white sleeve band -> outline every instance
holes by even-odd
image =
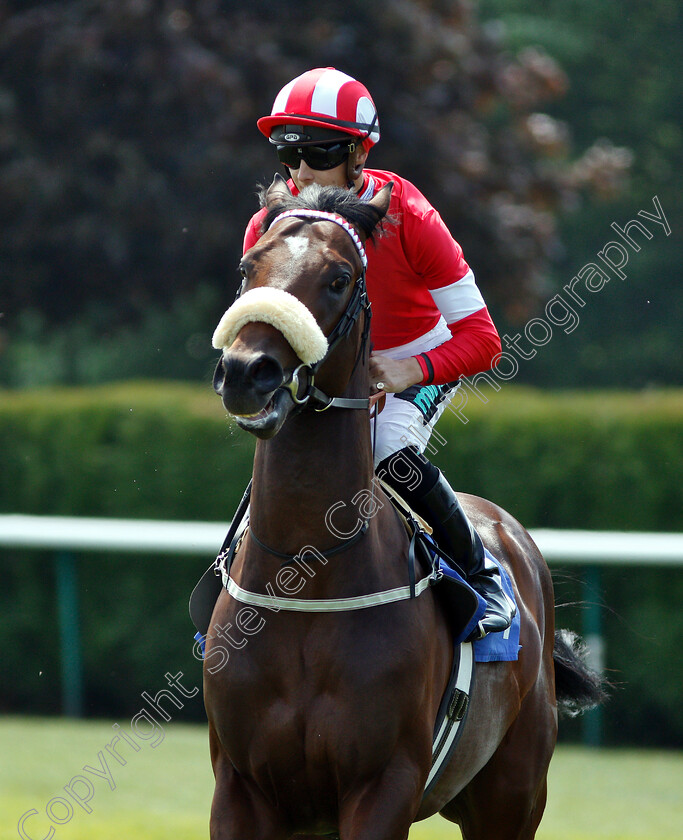
[[[437,307],[449,325],[454,323],[484,308],[486,304],[476,284],[474,274],[471,267],[466,274],[459,280],[447,286],[429,291]]]

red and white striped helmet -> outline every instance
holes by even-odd
[[[332,67],[312,69],[295,78],[282,88],[274,102],[271,114],[258,120],[257,124],[260,131],[269,139],[273,127],[286,124],[317,126],[364,139],[361,143],[367,150],[379,140],[380,134],[376,107],[366,87],[352,77]]]

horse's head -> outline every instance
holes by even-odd
[[[365,290],[365,254],[363,244],[388,209],[392,184],[387,185],[370,202],[363,202],[346,189],[312,186],[293,197],[285,181],[278,175],[265,193],[266,215],[264,221],[265,234],[243,257],[240,267],[243,281],[239,297],[222,318],[213,337],[213,346],[224,351],[214,374],[214,388],[228,411],[236,417],[237,424],[261,438],[273,438],[294,408],[301,408],[316,394],[334,396],[343,394],[351,376],[369,325],[369,307]]]

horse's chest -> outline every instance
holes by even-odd
[[[315,815],[333,819],[340,796],[353,787],[356,779],[380,774],[394,753],[400,729],[387,721],[382,709],[388,700],[381,701],[376,691],[359,696],[343,691],[316,691],[304,681],[299,687],[281,692],[272,692],[239,712],[240,717],[226,741],[231,760],[241,775],[252,778],[270,801],[296,803],[307,808],[306,803],[315,803]],[[309,815],[296,812],[296,818],[303,818]]]
[[[346,766],[357,769],[360,758],[380,765],[392,754],[400,732],[414,712],[416,682],[410,676],[410,654],[404,646],[402,656],[391,655],[384,645],[368,643],[366,634],[340,632],[338,621],[334,632],[326,631],[324,621],[288,645],[275,644],[264,638],[238,652],[220,677],[223,705],[231,712],[221,722],[221,738],[238,770],[252,774],[265,773],[269,776],[309,783],[312,777],[323,777],[334,767]],[[397,704],[397,692],[402,702]]]

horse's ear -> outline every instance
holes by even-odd
[[[276,173],[272,182],[268,188],[265,195],[265,205],[269,208],[276,204],[280,204],[286,199],[291,197],[292,193],[285,179],[278,173]]]
[[[387,213],[389,206],[394,182],[390,180],[368,203],[371,205],[379,212],[379,219],[382,219]]]

